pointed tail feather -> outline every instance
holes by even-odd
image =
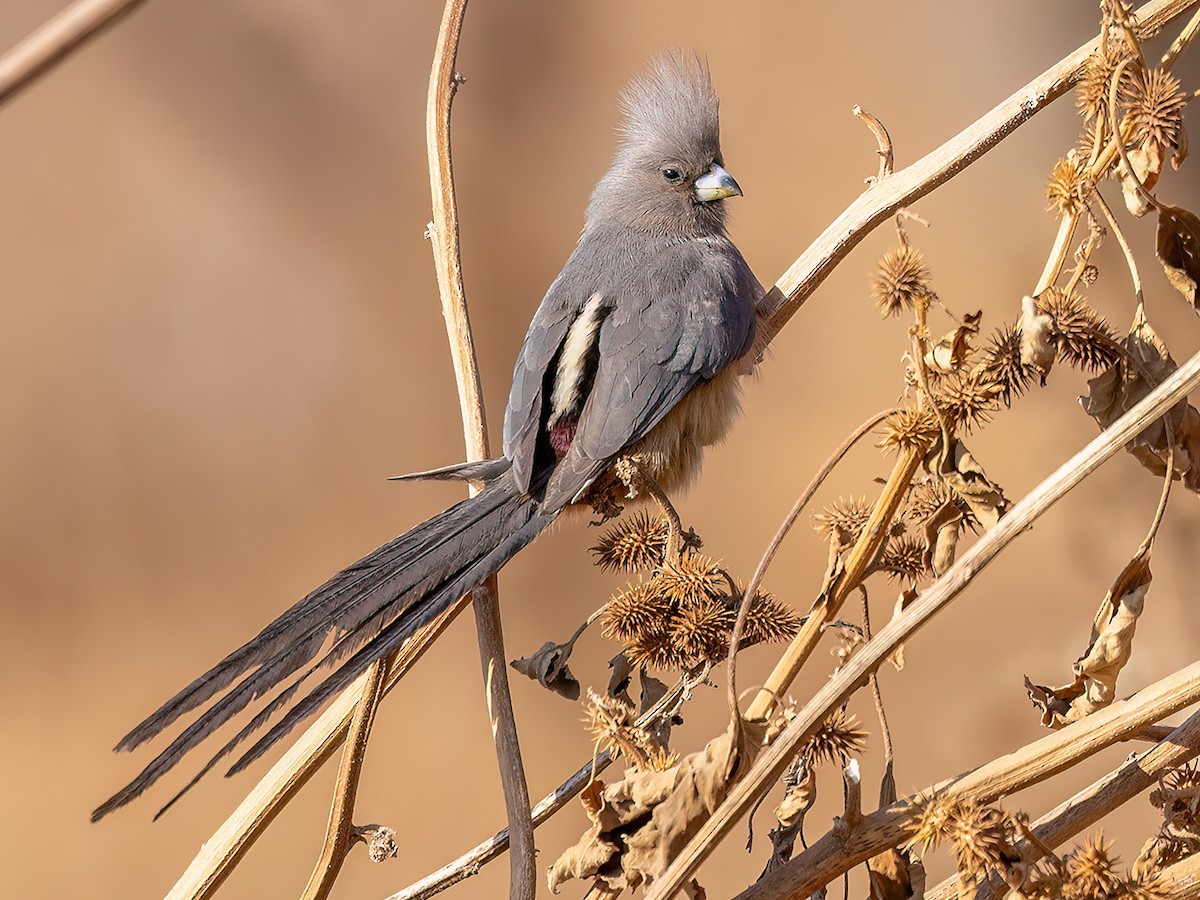
[[[157,735],[182,716],[232,687],[175,739],[132,782],[98,808],[91,817],[95,821],[139,796],[191,750],[257,698],[288,682],[299,670],[305,669],[206,764],[202,770],[168,805],[172,804],[218,762],[288,704],[303,682],[317,670],[344,661],[238,760],[230,774],[248,765],[383,655],[392,651],[523,548],[553,521],[557,514],[540,512],[535,502],[517,488],[511,473],[506,471],[475,497],[454,506],[385,545],[328,580],[267,626],[262,632],[179,692],[122,740],[117,749],[130,749]],[[331,649],[317,659],[331,632],[337,637]]]

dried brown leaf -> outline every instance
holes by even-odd
[[[955,440],[949,453],[939,454],[938,458],[926,461],[938,467],[937,475],[967,504],[977,521],[986,529],[993,527],[1003,512],[1007,510],[1009,503],[1001,488],[989,479],[983,469],[960,440]]]
[[[597,891],[629,890],[660,877],[672,859],[727,796],[735,771],[745,771],[760,747],[763,734],[757,730],[751,732],[734,722],[726,732],[711,741],[701,750],[684,757],[667,771],[627,771],[622,780],[604,787],[585,808],[592,825],[576,845],[563,853],[548,870],[548,881],[551,892],[570,879],[591,879]]]
[[[970,345],[971,338],[978,334],[982,311],[965,315],[959,326],[944,336],[927,350],[924,359],[928,368],[935,372],[944,374],[958,369],[970,354],[972,349]]]
[[[1142,217],[1154,209],[1153,204],[1148,201],[1139,186],[1149,191],[1156,185],[1161,173],[1164,161],[1163,146],[1151,140],[1144,145],[1127,150],[1127,155],[1132,166],[1132,175],[1122,159],[1114,170],[1114,176],[1120,181],[1124,202],[1129,212],[1136,217]]]
[[[1074,680],[1071,684],[1056,688],[1034,685],[1026,678],[1026,685],[1032,701],[1042,711],[1042,724],[1057,728],[1077,720],[1112,703],[1115,696],[1117,678],[1130,656],[1136,627],[1152,577],[1150,569],[1151,544],[1147,543],[1123,570],[1101,604],[1094,621],[1087,650],[1073,665]]]
[[[1102,429],[1111,425],[1172,373],[1177,367],[1166,347],[1145,319],[1144,310],[1139,307],[1132,327],[1124,342],[1125,358],[1088,383],[1088,395],[1080,400],[1083,410],[1094,419]],[[1175,454],[1174,473],[1189,490],[1200,492],[1200,412],[1183,399],[1168,414],[1148,428],[1125,447],[1147,469],[1161,477],[1165,472],[1168,453],[1173,445]]]
[[[549,640],[530,657],[511,661],[510,666],[516,671],[536,681],[549,690],[572,701],[577,700],[580,695],[580,685],[569,669],[568,663],[574,640],[560,645]]]
[[[1170,282],[1199,313],[1200,303],[1197,296],[1197,284],[1200,280],[1200,219],[1185,209],[1170,206],[1160,209],[1156,238],[1156,254]]]

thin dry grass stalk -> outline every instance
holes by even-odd
[[[647,894],[647,900],[664,900],[682,887],[721,838],[752,805],[764,788],[782,776],[792,757],[833,709],[841,705],[900,644],[954,599],[1000,551],[1078,483],[1200,385],[1200,354],[1196,354],[1116,423],[1101,434],[1018,503],[903,614],[895,618],[810,700],[772,745],[765,749],[727,798]],[[764,892],[761,897],[775,896]]]
[[[457,47],[468,0],[448,0],[439,32],[430,81],[426,128],[434,217],[429,232],[458,389],[468,461],[485,459],[489,456],[483,399],[462,279],[457,211],[454,187],[450,138],[451,105],[461,78],[456,70]],[[510,832],[510,897],[514,900],[534,897],[536,890],[535,854],[528,788],[523,767],[511,699],[498,598],[498,578],[493,574],[472,593],[492,735],[496,748]]]

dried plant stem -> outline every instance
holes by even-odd
[[[1096,824],[1106,815],[1155,785],[1163,771],[1185,764],[1200,753],[1200,711],[1193,714],[1155,746],[1133,757],[1040,818],[1031,827],[1037,843],[1053,848]],[[925,900],[948,900],[958,896],[957,879],[952,877],[927,892]],[[975,900],[991,900],[1004,890],[999,881],[994,879],[978,890]],[[1016,847],[1026,862],[1033,862],[1043,854],[1029,841]]]
[[[354,841],[353,811],[364,758],[376,709],[382,696],[389,659],[384,658],[377,661],[367,670],[361,699],[355,707],[351,720],[339,770],[327,831],[320,856],[302,896],[302,900],[326,900]]]
[[[893,145],[887,130],[879,120],[860,106],[856,105],[853,109],[853,114],[865,123],[877,140],[878,152],[880,159],[877,180],[892,174],[894,167],[894,154]]]
[[[1200,854],[1194,854],[1162,870],[1157,886],[1160,891],[1161,900],[1194,900],[1200,893]]]
[[[1139,272],[1132,250],[1110,208],[1098,190],[1093,194],[1097,204],[1103,213],[1124,254],[1130,273],[1135,295],[1140,305],[1143,301],[1143,295]]]
[[[1041,110],[1074,86],[1089,55],[1099,46],[1100,37],[1096,37],[1024,86],[960,133],[918,161],[869,187],[830,225],[774,285],[761,302],[766,321],[763,346],[775,336],[848,253],[880,223],[960,173]],[[1157,34],[1164,26],[1196,5],[1200,0],[1152,0],[1139,8],[1136,17],[1138,35],[1145,39]]]
[[[647,894],[645,900],[666,900],[688,880],[720,839],[724,837],[769,783],[781,777],[795,753],[808,740],[827,716],[865,682],[868,676],[902,643],[953,600],[993,558],[1064,495],[1200,384],[1200,354],[1196,354],[1018,503],[902,614],[891,621],[813,696],[769,747],[764,749],[746,774],[732,787],[726,799],[701,828]]]
[[[860,536],[845,558],[841,573],[817,601],[800,631],[788,647],[747,710],[746,718],[752,721],[766,718],[780,697],[785,695],[790,685],[818,644],[825,625],[834,619],[846,597],[860,584],[887,537],[887,530],[923,457],[921,448],[905,448],[901,452]]]
[[[450,119],[453,96],[461,79],[455,69],[458,44],[467,0],[448,0],[439,32],[430,81],[426,128],[434,217],[429,232],[458,389],[468,460],[487,459],[488,450],[483,400],[462,279],[457,211],[454,187],[450,138]],[[489,715],[497,754],[513,851],[510,857],[510,899],[534,898],[536,890],[535,852],[528,791],[511,700],[498,599],[498,581],[494,574],[472,592]]]
[[[727,689],[731,715],[737,714],[736,666],[737,654],[752,600],[761,585],[767,569],[774,559],[783,541],[816,492],[852,447],[895,410],[889,409],[875,414],[859,425],[830,456],[814,476],[798,498],[770,541],[744,591],[737,619],[731,633],[728,669]]]
[[[1054,284],[1060,274],[1067,257],[1078,219],[1076,213],[1062,216],[1057,234],[1042,274],[1033,293],[1035,298]]]
[[[336,751],[345,738],[368,681],[370,674],[365,674],[338,697],[271,768],[223,824],[204,844],[167,896],[166,900],[202,900],[212,897],[243,856],[286,804]],[[392,659],[383,691],[387,693],[423,655],[467,604],[467,597],[462,599],[410,639]]]
[[[1200,661],[1170,675],[1138,693],[965,774],[936,785],[932,790],[950,802],[969,801],[988,803],[1042,781],[1087,758],[1144,725],[1157,721],[1200,700]],[[849,868],[889,848],[900,845],[908,836],[908,826],[919,810],[915,795],[864,817],[860,828],[842,837],[829,832],[798,857],[779,868],[739,895],[737,900],[775,900],[806,897]]]
[[[73,52],[140,6],[145,0],[78,0],[25,38],[0,58],[0,106],[69,56]]]
[[[1200,10],[1198,10],[1189,21],[1164,54],[1160,61],[1160,66],[1164,71],[1169,71],[1194,39],[1200,28]]]

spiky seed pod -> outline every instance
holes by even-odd
[[[1012,850],[1013,837],[1010,817],[1004,811],[970,802],[962,802],[954,807],[951,841],[961,871],[978,881],[991,869],[1001,866],[1013,855]]]
[[[891,580],[903,580],[911,583],[917,581],[929,571],[928,562],[928,549],[924,540],[914,535],[905,534],[890,541],[880,559],[879,567],[886,572]]]
[[[1122,880],[1116,869],[1117,861],[1111,854],[1112,844],[1105,841],[1102,834],[1093,838],[1089,837],[1084,843],[1067,857],[1066,866],[1072,894],[1082,897],[1092,897],[1103,898],[1116,895],[1121,886]]]
[[[1099,275],[1099,270],[1097,266],[1090,264],[1085,266],[1080,274],[1080,282],[1085,285],[1089,286],[1093,285],[1097,282]]]
[[[1163,782],[1167,788],[1178,791],[1189,790],[1200,787],[1200,763],[1194,761],[1186,765],[1172,770],[1165,775]]]
[[[902,512],[902,517],[907,521],[917,524],[922,523],[948,503],[952,503],[963,516],[961,525],[977,532],[980,524],[968,505],[941,480],[931,478],[924,481],[915,483],[911,489]]]
[[[886,253],[880,261],[877,272],[872,284],[872,294],[876,306],[884,317],[900,315],[903,310],[913,308],[918,297],[930,295],[929,282],[931,275],[920,252],[908,246],[901,246]]]
[[[1057,344],[1059,357],[1081,369],[1092,371],[1109,368],[1121,358],[1122,351],[1115,334],[1104,318],[1089,306],[1083,298],[1073,292],[1068,296],[1058,289],[1050,288],[1043,292],[1039,299],[1039,306],[1052,317],[1057,335]]]
[[[754,644],[789,640],[797,634],[800,626],[800,617],[792,608],[779,601],[770,592],[756,591],[747,615],[741,646],[748,646]]]
[[[869,518],[872,506],[866,497],[859,498],[851,497],[840,497],[813,518],[813,528],[827,539],[836,535],[850,541],[856,540]]]
[[[966,374],[954,373],[946,378],[941,385],[936,399],[939,407],[955,426],[964,428],[968,431],[986,425],[1000,406],[999,397],[1005,388],[984,368],[979,367]]]
[[[1182,124],[1182,114],[1188,98],[1179,81],[1170,73],[1160,69],[1137,70],[1131,79],[1122,82],[1120,98],[1127,111],[1126,120],[1132,127],[1131,144],[1140,144],[1151,141],[1162,147],[1177,147],[1179,130]]]
[[[667,628],[673,609],[671,602],[650,589],[646,583],[631,584],[615,595],[606,608],[602,620],[602,632],[606,637],[622,641],[628,641],[642,634],[657,631],[663,631]]]
[[[1033,382],[1035,375],[1033,368],[1021,362],[1021,334],[1014,324],[1005,323],[993,334],[982,355],[982,367],[987,380],[998,385],[1000,389],[995,398],[1007,407],[1011,405],[1012,400],[1022,395]]]
[[[654,593],[681,608],[719,596],[727,584],[717,564],[707,557],[699,554],[685,554],[676,562],[668,562],[657,568],[648,588]]]
[[[675,645],[669,632],[647,632],[638,635],[629,642],[626,649],[626,655],[634,666],[662,669],[683,668],[688,661]]]
[[[867,732],[861,728],[858,718],[839,707],[820,726],[801,751],[802,757],[807,765],[814,767],[822,763],[843,764],[847,758],[861,753],[866,747]]]
[[[1030,900],[1063,900],[1064,883],[1057,866],[1045,858],[1038,861],[1030,872],[1025,883],[1021,888],[1022,895]]]
[[[1113,75],[1122,61],[1131,58],[1132,54],[1128,47],[1123,41],[1109,40],[1105,52],[1097,51],[1090,56],[1086,62],[1077,88],[1077,105],[1086,120],[1103,118],[1107,110],[1110,86]],[[1128,84],[1133,76],[1132,67],[1127,66],[1122,75],[1122,85]]]
[[[1092,187],[1086,175],[1086,164],[1084,159],[1069,156],[1058,161],[1053,168],[1045,189],[1049,207],[1061,216],[1078,214],[1083,207]]]
[[[670,527],[664,518],[652,516],[642,511],[619,522],[607,531],[590,551],[597,555],[597,563],[603,570],[618,570],[632,573],[650,570],[663,562]]]
[[[697,602],[684,606],[674,618],[671,625],[671,639],[678,651],[690,661],[718,662],[728,654],[728,639],[736,618],[736,611],[721,599],[707,597]]]
[[[1117,896],[1122,900],[1164,900],[1168,895],[1163,886],[1158,872],[1142,872],[1123,880]]]
[[[925,450],[932,446],[941,433],[936,419],[929,411],[912,407],[902,407],[886,419],[883,425],[883,437],[877,446],[886,449],[914,449]]]
[[[952,839],[954,827],[954,810],[955,804],[935,794],[928,794],[916,798],[916,814],[907,825],[909,837],[904,846],[922,856],[932,849]]]

